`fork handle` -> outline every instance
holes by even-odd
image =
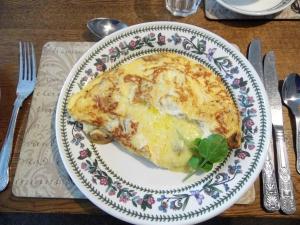
[[[12,151],[13,139],[17,116],[20,108],[24,99],[23,99],[19,96],[17,96],[16,101],[15,99],[12,115],[9,124],[6,136],[0,153],[0,191],[2,191],[7,187],[9,180],[9,164],[11,156]]]

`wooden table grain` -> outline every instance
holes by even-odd
[[[151,21],[177,21],[195,25],[214,32],[227,40],[238,45],[243,53],[246,53],[249,42],[256,37],[262,40],[264,52],[271,50],[275,51],[278,75],[281,80],[290,72],[300,72],[300,21],[266,21],[262,20],[242,21],[211,21],[205,18],[203,9],[199,9],[197,13],[185,18],[174,17],[165,9],[164,0],[97,0],[83,0],[61,1],[57,0],[47,1],[29,1],[13,0],[13,1],[0,1],[0,86],[1,90],[0,113],[0,144],[3,144],[12,109],[18,77],[18,40],[31,41],[35,44],[37,59],[39,59],[43,45],[49,41],[94,41],[86,29],[87,20],[97,17],[110,17],[119,19],[130,25]],[[0,212],[33,212],[95,214],[103,212],[87,200],[22,198],[13,196],[11,189],[13,184],[10,183],[7,189],[0,194]],[[260,181],[259,177],[255,183],[256,191],[256,199],[254,203],[249,205],[234,205],[220,216],[229,217],[250,217],[291,218],[300,219],[300,175],[296,174],[295,163],[295,147],[293,117],[284,107],[284,122],[285,134],[287,142],[292,175],[297,199],[297,212],[293,215],[287,216],[279,212],[273,213],[267,213],[262,207]],[[14,141],[13,155],[11,163],[11,180],[14,175],[18,160],[20,147],[22,140],[30,106],[31,98],[28,98],[25,102],[19,114]]]

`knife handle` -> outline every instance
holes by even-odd
[[[286,214],[293,214],[296,210],[296,206],[294,194],[293,185],[290,174],[287,152],[286,144],[284,138],[284,133],[282,129],[275,128],[276,148],[277,148],[278,168],[279,185],[280,199],[281,210]]]
[[[274,165],[274,157],[273,142],[272,137],[269,145],[268,152],[262,171],[263,192],[263,202],[265,209],[271,212],[278,211],[280,208],[280,202],[275,172]]]

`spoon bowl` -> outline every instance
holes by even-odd
[[[295,117],[296,125],[296,167],[299,174],[300,174],[300,77],[297,73],[293,73],[288,75],[284,81],[282,88],[282,97],[285,104],[291,110]]]
[[[91,33],[95,36],[97,40],[99,40],[112,33],[116,31],[127,27],[127,24],[115,19],[105,18],[96,18],[89,20],[87,23],[87,27]]]

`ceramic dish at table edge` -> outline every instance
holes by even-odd
[[[274,6],[275,5],[271,5],[268,9],[260,10],[259,9],[255,10],[250,10],[252,9],[246,10],[240,7],[227,3],[227,1],[221,0],[215,0],[224,7],[232,11],[236,12],[240,14],[251,16],[265,16],[275,14],[283,10],[291,5],[294,1],[295,0],[282,0],[281,2]]]
[[[56,136],[60,155],[67,171],[76,185],[87,198],[97,206],[106,212],[122,220],[136,224],[189,224],[198,223],[209,219],[221,213],[235,203],[247,190],[254,182],[261,170],[266,154],[271,132],[270,114],[266,94],[261,82],[254,69],[246,59],[236,48],[220,37],[204,29],[191,25],[173,22],[151,22],[132,26],[114,33],[98,42],[81,57],[72,69],[63,86],[58,101],[56,115]],[[128,153],[114,143],[103,145],[96,145],[89,142],[82,132],[82,124],[72,120],[66,111],[66,105],[71,94],[76,92],[100,71],[107,70],[140,56],[163,51],[173,51],[191,58],[208,67],[221,77],[236,103],[241,113],[243,139],[241,148],[233,150],[225,161],[215,166],[211,172],[197,175],[182,183],[186,174],[173,172],[158,168],[147,161]]]

